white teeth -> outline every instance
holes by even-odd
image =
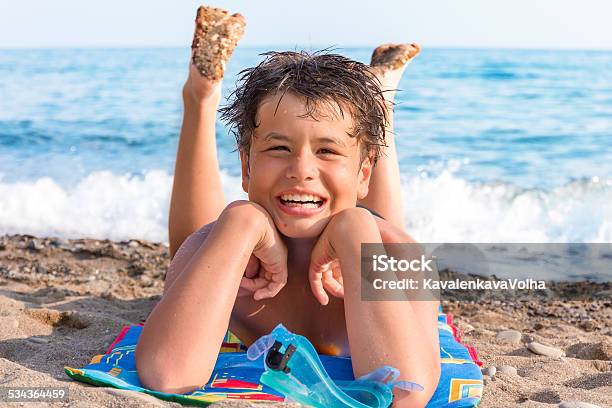
[[[319,203],[323,201],[320,197],[310,194],[284,194],[280,196],[283,201],[306,202],[305,204],[306,205],[310,204],[309,202]]]
[[[294,207],[307,208],[314,209],[319,208],[320,204],[313,203],[309,202],[304,203],[290,202],[286,202],[285,205],[289,207]]]
[[[314,203],[305,203],[301,205],[303,206],[301,207],[310,208],[318,208],[318,204]]]

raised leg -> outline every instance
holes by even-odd
[[[420,51],[420,47],[416,44],[386,44],[378,47],[374,50],[371,61],[372,68],[379,80],[387,102],[388,116],[389,120],[387,124],[387,147],[383,149],[383,153],[373,171],[368,195],[358,203],[377,212],[394,225],[400,228],[404,229],[404,216],[401,198],[400,172],[395,143],[395,136],[393,132],[393,106],[396,90],[406,66]]]
[[[200,76],[193,64],[190,69],[190,75],[184,89],[184,113],[176,160],[173,186],[170,205],[169,228],[170,256],[173,256],[186,238],[192,233],[204,225],[216,219],[224,207],[224,200],[218,162],[215,135],[215,120],[220,98],[221,82],[215,83]],[[199,95],[203,97],[199,100],[189,95],[195,86],[199,86],[207,90]],[[198,85],[192,83],[198,81]]]
[[[200,7],[197,14],[189,76],[183,89],[184,113],[176,161],[169,217],[169,232],[170,254],[172,258],[187,237],[202,226],[217,219],[225,205],[218,162],[215,134],[216,112],[221,98],[221,83],[225,65],[238,41],[244,32],[245,19],[238,14],[231,15],[225,10],[209,7]]]

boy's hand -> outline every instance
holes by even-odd
[[[337,297],[344,298],[344,288],[340,264],[333,246],[330,240],[330,235],[334,228],[334,218],[332,218],[314,246],[311,254],[311,258],[309,270],[309,280],[314,297],[323,305],[327,305],[329,301],[328,292]]]
[[[231,204],[232,210],[238,212],[254,223],[259,238],[254,248],[241,281],[238,296],[245,296],[252,293],[255,301],[276,296],[285,285],[287,281],[287,249],[274,224],[272,219],[264,208],[257,204],[249,201],[239,201]]]
[[[313,294],[318,301],[323,305],[327,305],[329,301],[328,292],[337,297],[344,298],[344,285],[340,263],[336,250],[336,248],[340,248],[350,237],[354,236],[355,228],[359,228],[360,223],[366,217],[370,219],[373,217],[367,210],[360,208],[348,208],[334,215],[319,238],[312,251],[309,272],[309,280]]]
[[[309,272],[309,279],[313,295],[322,305],[326,305],[329,300],[327,292],[338,298],[344,298],[344,287],[340,263],[334,248],[334,236],[347,237],[344,233],[337,234],[338,227],[355,220],[362,216],[371,216],[375,220],[383,243],[415,243],[414,239],[404,231],[385,220],[379,217],[366,213],[366,209],[348,209],[334,215],[319,238],[312,251]],[[353,213],[358,213],[356,219]]]

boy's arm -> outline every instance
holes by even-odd
[[[164,295],[165,295],[176,279],[187,265],[193,256],[204,242],[212,230],[216,222],[212,222],[204,226],[190,235],[185,239],[172,258],[169,266],[164,278]]]
[[[143,329],[136,351],[136,363],[141,382],[149,388],[165,392],[181,393],[198,388],[209,379],[222,341],[228,327],[230,317],[244,270],[252,253],[260,259],[262,269],[269,278],[268,284],[254,298],[272,297],[286,284],[286,249],[266,211],[256,204],[242,201],[231,204],[222,213],[207,239],[201,246],[150,315]]]
[[[384,365],[394,366],[400,370],[400,380],[417,382],[425,387],[425,391],[411,393],[395,390],[394,406],[405,407],[425,406],[437,386],[440,371],[437,323],[437,310],[439,305],[438,301],[365,301],[361,299],[361,243],[383,243],[381,233],[374,217],[366,209],[354,208],[338,213],[330,222],[313,250],[311,267],[318,264],[319,260],[338,259],[342,273],[342,280],[346,321],[354,375],[358,377]],[[321,303],[325,305],[327,295],[324,294],[325,278],[317,283],[316,266],[311,269],[313,292]],[[400,242],[409,242],[409,236],[405,235]]]

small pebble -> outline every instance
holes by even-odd
[[[46,344],[50,341],[44,338],[36,337],[32,337],[28,339],[28,340],[34,343],[41,344]]]
[[[591,332],[597,329],[598,327],[597,323],[593,320],[587,320],[585,321],[580,323],[579,326],[582,329],[588,332]]]
[[[561,350],[557,348],[549,346],[544,345],[537,342],[532,342],[527,344],[527,349],[536,354],[554,358],[558,358],[564,356],[565,353]]]
[[[67,246],[70,244],[69,241],[66,240],[61,238],[52,238],[50,241],[50,245],[54,247],[62,247]]]
[[[36,239],[32,239],[28,241],[26,245],[26,248],[31,250],[38,251],[42,249],[43,247],[43,245]]]
[[[600,408],[599,406],[588,403],[577,401],[566,401],[568,402],[563,402],[559,404],[558,408]]]
[[[594,297],[599,298],[612,298],[612,289],[608,290],[607,290],[596,292],[594,295]]]
[[[115,297],[112,292],[111,290],[105,290],[101,295],[100,294],[101,298],[109,300],[115,299]]]
[[[141,275],[140,278],[140,280],[145,287],[149,287],[153,285],[153,281],[150,277],[145,275]]]
[[[459,322],[458,325],[458,326],[461,330],[464,333],[468,333],[473,331],[476,329],[471,324],[463,322]]]
[[[504,330],[497,333],[496,338],[498,340],[506,343],[517,344],[519,343],[522,337],[521,333],[515,330]]]
[[[497,368],[494,366],[489,366],[489,367],[482,369],[482,374],[490,377],[494,377],[497,371]]]
[[[497,368],[497,372],[500,374],[516,376],[518,375],[517,369],[515,367],[508,365],[503,365],[498,367]]]

